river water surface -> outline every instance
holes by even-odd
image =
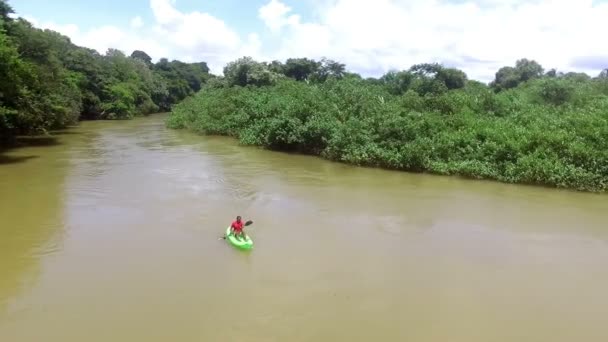
[[[129,121],[111,122],[86,122],[51,139],[3,153],[0,159],[0,342],[136,341],[484,341],[608,341],[608,196],[352,167],[305,156],[297,156],[238,146],[233,140],[164,129],[164,114]],[[251,252],[238,251],[219,238],[236,214],[255,222],[246,229],[256,244]]]

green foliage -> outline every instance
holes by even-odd
[[[405,93],[411,86],[415,78],[413,74],[407,71],[390,71],[381,77],[381,81],[385,84],[387,89],[391,94],[396,95],[401,95]]]
[[[2,30],[0,30],[0,81],[0,103],[7,105],[15,105],[22,92],[22,86],[25,81],[30,78],[29,71],[26,64],[19,58],[19,52],[13,43],[8,38]]]
[[[209,69],[206,63],[202,62],[189,64],[174,60],[170,62],[165,58],[161,58],[152,68],[153,73],[155,76],[153,89],[157,90],[152,95],[152,97],[161,110],[169,110],[171,105],[181,101],[200,89],[202,85],[210,79]]]
[[[311,80],[318,82],[324,82],[331,78],[340,79],[348,75],[345,70],[345,64],[334,61],[326,58],[322,58],[318,64],[319,66],[315,72],[311,76]],[[350,74],[350,76],[359,76],[354,74]]]
[[[529,60],[524,58],[517,61],[516,62],[515,70],[519,75],[521,81],[524,82],[532,79],[541,77],[544,71],[541,65],[536,62],[537,61]]]
[[[131,58],[138,59],[144,62],[147,66],[150,66],[154,63],[152,63],[152,59],[148,54],[143,51],[139,50],[132,51]]]
[[[394,95],[401,95],[405,93],[409,90],[413,90],[421,95],[432,94],[430,95],[442,94],[449,90],[464,88],[467,82],[467,77],[465,73],[459,70],[451,68],[446,68],[438,64],[418,64],[413,66],[407,71],[390,71],[380,78],[381,82],[385,85],[387,91]]]
[[[185,63],[163,59],[155,64],[145,52],[136,49],[129,58],[121,50],[109,49],[104,56],[93,50],[76,46],[66,37],[54,31],[37,29],[24,19],[13,20],[7,15],[13,12],[5,0],[0,0],[0,140],[10,139],[14,135],[43,133],[50,129],[61,128],[75,123],[80,119],[123,119],[163,110],[170,110],[171,106],[197,91],[210,77],[206,63]]]
[[[282,69],[282,72],[285,76],[290,77],[298,81],[302,81],[307,79],[314,73],[318,71],[320,67],[320,63],[310,59],[306,58],[292,58],[287,60]]]
[[[575,92],[575,87],[572,81],[564,79],[543,79],[535,83],[535,91],[541,100],[548,104],[557,105],[562,105],[566,103],[571,102]]]
[[[541,77],[544,71],[541,65],[535,61],[526,59],[525,58],[516,61],[515,68],[507,66],[499,69],[494,80],[490,85],[497,91],[499,91],[514,88],[524,82]],[[556,72],[548,72],[549,77],[553,76]]]
[[[365,79],[346,74],[342,78],[330,77],[322,82],[312,81],[314,73],[305,78],[291,74],[270,84],[239,83],[234,73],[228,82],[218,80],[206,85],[194,96],[175,106],[167,123],[169,127],[189,129],[200,133],[233,136],[245,144],[262,146],[269,149],[312,154],[340,162],[402,170],[496,180],[511,183],[525,183],[592,191],[608,191],[608,79],[602,78],[592,79],[573,74],[549,73],[543,75],[540,65],[523,60],[514,69],[517,86],[506,87],[496,94],[496,87],[469,80],[463,72],[436,64],[421,64],[404,71],[391,71],[379,79]],[[260,66],[282,72],[284,66],[277,61]],[[294,59],[290,63],[310,63],[310,60]]]
[[[0,20],[5,21],[10,21],[11,19],[9,16],[9,14],[15,13],[14,12],[11,6],[7,3],[4,1],[0,1]]]
[[[261,86],[271,85],[275,83],[280,75],[272,71],[271,71],[267,65],[255,61],[250,57],[243,57],[235,61],[231,62],[224,68],[223,72],[228,86],[239,86],[243,87],[248,85]]]
[[[284,64],[279,61],[272,61],[270,64],[266,63],[260,63],[271,72],[275,74],[284,76],[299,81],[305,81],[318,83],[322,83],[331,78],[340,79],[347,76],[344,64],[323,57],[319,62],[312,59],[304,58],[288,58]],[[354,74],[350,74],[350,76],[361,77],[358,75]],[[247,59],[251,62],[251,58]]]
[[[109,99],[109,101],[102,104],[103,114],[109,119],[119,119],[132,118],[135,114],[135,99],[133,85],[125,82],[111,85],[106,91],[105,97]]]
[[[459,89],[465,87],[467,80],[466,74],[462,71],[457,69],[451,68],[441,68],[438,72],[436,78],[446,85],[447,89]]]

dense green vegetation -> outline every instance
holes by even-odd
[[[358,75],[346,72],[343,64],[327,60],[291,59],[284,62],[261,63],[248,58],[242,58],[227,65],[223,77],[209,82],[194,96],[175,106],[167,123],[171,128],[185,128],[204,134],[235,136],[244,144],[262,146],[269,149],[313,154],[341,162],[403,170],[498,180],[503,182],[535,184],[591,191],[606,191],[608,187],[608,70],[594,78],[578,73],[562,73],[552,70],[547,72],[535,61],[520,59],[514,67],[504,67],[497,72],[495,80],[488,85],[468,79],[464,72],[436,64],[415,65],[408,70],[390,72],[378,79],[363,79]]]
[[[4,0],[0,0],[0,142],[18,135],[43,133],[51,129],[63,128],[82,119],[124,119],[159,111],[169,111],[172,105],[199,90],[210,77],[206,63],[189,64],[162,59],[154,65],[146,52],[135,50],[130,57],[120,51],[111,49],[102,55],[93,50],[76,46],[66,37],[54,31],[37,29],[24,19],[12,19],[9,15],[14,11]]]

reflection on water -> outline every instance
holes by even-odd
[[[3,317],[3,310],[12,303],[12,299],[38,281],[40,274],[40,260],[62,249],[64,191],[63,186],[66,176],[66,168],[68,164],[66,157],[66,147],[61,145],[62,137],[59,137],[23,138],[18,140],[16,148],[2,152],[0,158],[0,317]]]
[[[166,130],[163,125],[164,114],[126,122],[86,122],[53,142],[4,152],[0,166],[0,341],[370,341],[604,341],[608,336],[604,321],[608,311],[608,233],[606,226],[608,200],[606,196],[352,167],[312,158],[241,147],[228,138],[202,137],[186,132]],[[246,229],[256,242],[254,250],[242,253],[218,238],[236,214],[256,222]]]

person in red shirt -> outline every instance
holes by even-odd
[[[241,216],[237,216],[236,220],[232,222],[231,227],[231,233],[237,238],[241,237],[241,238],[245,239],[245,235],[243,231],[243,227],[244,225],[241,219]]]

